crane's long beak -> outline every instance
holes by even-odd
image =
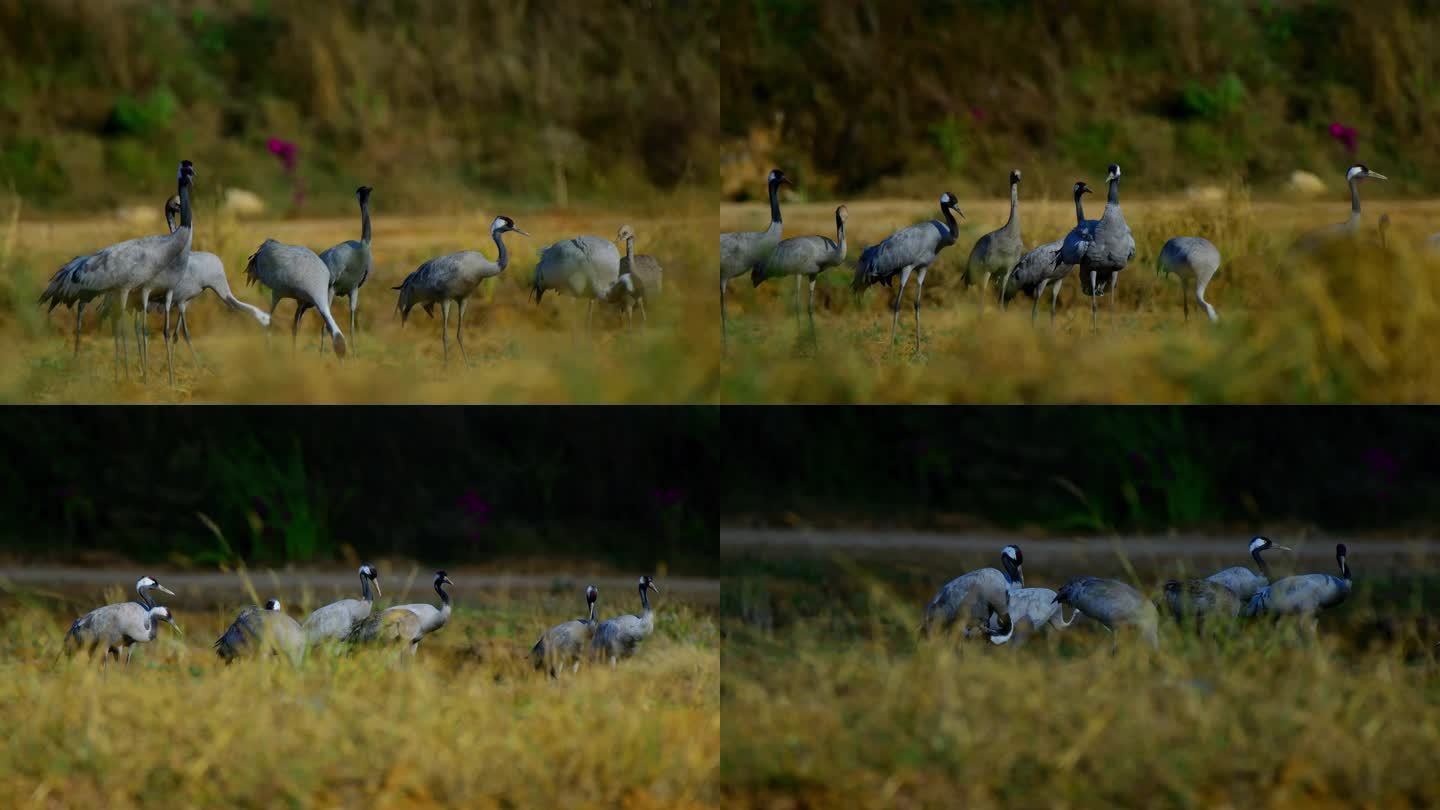
[[[442,582],[449,585],[454,586],[454,582],[447,576],[442,579]]]
[[[1275,549],[1288,551],[1293,552],[1294,550],[1290,547],[1283,546],[1279,545],[1272,545],[1271,548]]]
[[[516,233],[517,233],[523,236],[531,236],[528,233],[518,228],[511,229]]]
[[[378,578],[372,578],[371,581],[372,586],[375,588],[376,596],[380,596],[383,595],[380,587],[378,583]]]
[[[175,595],[175,593],[166,587],[157,583],[155,586],[156,589],[164,593],[171,595]]]
[[[172,629],[183,638],[185,634],[183,632],[174,621],[173,618],[168,618],[163,620],[172,625]]]
[[[1367,170],[1365,176],[1368,178],[1382,180],[1388,180],[1387,176],[1371,171]]]
[[[648,585],[649,589],[657,593],[660,593],[660,589],[652,581]]]

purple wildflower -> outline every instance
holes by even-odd
[[[295,143],[277,138],[270,138],[267,143],[268,151],[279,159],[283,164],[287,173],[294,173],[297,165],[298,155],[298,148]]]
[[[1358,139],[1358,133],[1356,129],[1352,127],[1346,126],[1338,122],[1332,122],[1329,127],[1329,132],[1330,136],[1345,147],[1348,152],[1355,153]]]

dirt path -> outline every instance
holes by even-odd
[[[1033,539],[995,532],[954,533],[898,531],[723,528],[720,535],[722,557],[739,552],[782,556],[843,554],[856,556],[941,557],[982,556],[994,554],[1006,543],[1020,543],[1028,562],[1057,559],[1071,561],[1113,559],[1121,552],[1135,564],[1159,565],[1179,559],[1200,563],[1231,561],[1238,566],[1246,562],[1246,536],[1170,535],[1160,536],[1084,537]],[[1346,542],[1352,569],[1384,570],[1440,568],[1440,541],[1433,539],[1374,539],[1319,535],[1290,538],[1278,533],[1269,535],[1275,543],[1294,546],[1297,567],[1327,570],[1333,563],[1336,542]],[[1282,552],[1266,556],[1275,563]]]
[[[147,573],[181,596],[218,600],[247,592],[241,577],[233,573],[168,571],[162,568],[123,569],[52,567],[0,567],[0,594],[15,586],[62,593],[120,587],[129,592],[138,576]],[[463,569],[449,569],[450,578],[457,583],[451,590],[459,601],[470,595],[483,599],[486,593],[574,588],[578,592],[586,584],[594,583],[603,593],[633,592],[637,581],[632,577],[581,577],[468,573]],[[270,593],[293,594],[289,600],[296,601],[299,592],[307,588],[320,594],[358,592],[358,575],[313,571],[283,571],[251,569],[247,575],[263,599]],[[706,604],[719,601],[720,580],[689,577],[664,577],[656,580],[663,593],[685,601]],[[379,578],[385,599],[432,597],[430,571],[418,571],[412,580],[408,570]]]

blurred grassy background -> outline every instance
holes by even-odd
[[[621,409],[280,409],[32,408],[13,411],[0,430],[0,443],[8,456],[30,462],[8,468],[0,529],[0,553],[27,562],[47,560],[114,566],[117,558],[212,570],[218,565],[344,564],[346,568],[376,557],[424,560],[437,567],[479,563],[503,570],[540,572],[594,566],[631,571],[712,576],[718,556],[713,454],[719,415],[712,409],[645,408]]]
[[[575,201],[616,206],[685,186],[713,188],[719,112],[713,5],[685,0],[643,0],[599,6],[516,2],[413,3],[402,0],[320,2],[131,0],[101,3],[4,0],[0,6],[0,187],[40,210],[86,212],[136,199],[148,204],[171,186],[178,157],[195,160],[205,186],[246,188],[280,209],[290,204],[291,181],[266,146],[271,137],[291,142],[299,149],[296,174],[306,185],[305,214],[350,212],[356,185],[375,186],[377,210],[448,213],[482,204],[553,205],[563,193]]]
[[[711,808],[718,805],[720,654],[713,606],[689,604],[670,595],[655,600],[655,631],[636,656],[617,668],[590,665],[556,683],[533,671],[526,656],[541,631],[581,613],[581,591],[541,593],[475,592],[458,575],[451,623],[428,637],[415,660],[376,650],[348,656],[315,649],[297,671],[279,659],[223,665],[209,647],[248,600],[216,606],[165,596],[183,636],[164,625],[156,641],[139,646],[128,669],[106,672],[81,658],[56,660],[64,630],[74,617],[102,602],[101,594],[60,600],[48,593],[5,590],[0,623],[0,714],[10,742],[0,747],[0,801],[11,807],[141,807],[161,795],[187,806],[290,807],[350,805],[489,808],[554,806],[561,798],[629,808]],[[297,620],[332,595],[274,594],[258,576],[259,600],[278,595]],[[381,606],[428,598],[423,575],[408,594],[392,579]],[[613,593],[604,617],[634,608]],[[116,586],[102,599],[121,600],[134,594]]]
[[[1440,159],[1429,146],[1440,124],[1440,67],[1429,44],[1440,34],[1440,14],[1432,6],[1394,0],[1359,5],[1331,0],[1292,2],[1086,2],[1057,5],[1033,0],[950,2],[849,0],[819,4],[791,0],[759,0],[734,7],[720,21],[726,46],[718,55],[728,93],[721,113],[724,191],[730,198],[763,197],[763,177],[770,164],[783,166],[808,197],[875,195],[937,197],[945,187],[965,197],[1003,194],[1009,168],[1022,167],[1031,193],[1063,194],[1076,177],[1086,177],[1103,193],[1095,173],[1118,161],[1140,189],[1177,191],[1199,183],[1275,189],[1297,169],[1316,173],[1333,189],[1341,187],[1344,167],[1358,158],[1390,176],[1396,193],[1419,194],[1440,190]]]

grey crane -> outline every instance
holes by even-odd
[[[1107,175],[1108,193],[1106,206],[1099,220],[1094,221],[1093,227],[1087,227],[1088,223],[1079,225],[1066,236],[1056,260],[1057,264],[1077,265],[1080,269],[1082,291],[1091,296],[1092,314],[1092,328],[1096,323],[1096,298],[1101,294],[1115,295],[1118,284],[1118,275],[1135,255],[1135,241],[1121,209],[1119,194],[1120,168],[1118,164],[1110,164]]]
[[[421,602],[413,604],[389,607],[355,627],[360,636],[357,640],[370,640],[387,627],[409,628],[405,618],[392,614],[401,613],[413,614],[419,621],[416,636],[409,637],[413,646],[419,646],[420,639],[431,634],[448,623],[451,612],[451,598],[445,591],[445,585],[456,585],[443,571],[435,571],[435,591],[441,598],[441,608]],[[399,624],[389,624],[399,620]]]
[[[250,606],[242,609],[233,622],[213,645],[219,657],[229,664],[238,658],[259,656],[267,654],[283,654],[296,666],[302,661],[305,648],[305,633],[296,621],[284,613],[279,600],[269,599],[263,607]]]
[[[980,633],[989,634],[997,622],[1002,635],[1013,630],[1009,607],[1010,595],[1023,587],[1023,556],[1018,545],[1010,544],[1001,549],[1002,569],[984,568],[966,573],[945,584],[926,606],[920,629],[921,636],[927,637],[951,631],[958,622],[964,639]]]
[[[634,230],[628,225],[623,225],[617,234],[617,241],[624,242],[627,254],[620,259],[620,274],[632,273],[637,277],[646,296],[662,294],[664,269],[653,255],[633,254]],[[640,300],[643,319],[645,317],[644,304],[644,296]]]
[[[592,654],[607,659],[613,667],[619,659],[633,656],[640,643],[653,632],[653,612],[648,600],[648,591],[660,592],[650,575],[644,575],[638,579],[638,588],[642,609],[638,615],[625,614],[607,620],[596,626],[591,643]]]
[[[188,264],[193,228],[190,194],[195,173],[191,161],[181,161],[177,174],[177,190],[181,205],[179,226],[168,235],[143,237],[111,245],[89,256],[74,258],[58,271],[41,297],[41,301],[88,301],[100,295],[114,295],[118,298],[121,316],[114,321],[114,350],[117,380],[123,364],[127,378],[129,373],[127,343],[121,323],[126,312],[130,291],[139,289],[141,293],[134,323],[137,338],[142,380],[147,377],[145,308],[155,279],[163,273],[179,274]],[[77,309],[77,353],[79,316]]]
[[[352,645],[375,644],[403,646],[411,655],[417,654],[419,643],[425,634],[422,628],[422,621],[419,616],[408,610],[391,608],[368,617],[355,625],[346,636],[345,641]]]
[[[1021,170],[1015,169],[1010,172],[1010,215],[1004,226],[983,236],[975,243],[967,260],[965,279],[967,285],[981,283],[981,308],[983,312],[985,296],[992,281],[1011,271],[1025,252],[1018,206],[1018,191],[1021,179]]]
[[[72,623],[64,639],[64,647],[70,650],[81,649],[89,651],[101,650],[107,657],[113,655],[118,663],[120,649],[125,649],[127,666],[133,653],[133,644],[153,641],[156,635],[156,622],[163,621],[175,626],[168,608],[156,604],[148,593],[153,589],[171,595],[175,594],[149,576],[142,576],[135,585],[139,600],[102,606],[89,612]]]
[[[378,583],[378,573],[373,565],[366,563],[358,568],[362,596],[358,599],[343,599],[318,608],[307,617],[302,625],[307,643],[312,644],[322,641],[339,641],[344,639],[356,623],[363,621],[370,615],[373,606],[372,585],[375,597],[381,595],[381,589]]]
[[[1203,630],[1208,620],[1213,619],[1232,620],[1239,615],[1243,602],[1233,591],[1218,582],[1207,579],[1196,579],[1181,581],[1171,579],[1164,584],[1164,594],[1167,607],[1178,623],[1188,618],[1195,622],[1198,630]]]
[[[1208,581],[1217,583],[1231,590],[1243,604],[1249,601],[1254,594],[1269,584],[1270,569],[1263,556],[1263,552],[1273,549],[1293,551],[1290,547],[1275,545],[1269,538],[1262,536],[1254,536],[1248,546],[1249,553],[1256,562],[1259,574],[1244,566],[1232,566],[1204,578]]]
[[[531,660],[536,670],[548,670],[550,677],[556,677],[558,669],[570,664],[577,672],[581,657],[593,639],[597,625],[596,616],[598,590],[591,584],[585,591],[589,612],[589,618],[571,620],[552,627],[543,634],[531,650]]]
[[[769,227],[765,231],[755,232],[729,232],[720,234],[720,296],[722,324],[722,347],[728,339],[728,329],[726,309],[726,294],[729,281],[751,271],[758,265],[765,261],[781,242],[783,229],[778,192],[780,184],[794,185],[780,169],[773,169],[768,175],[767,186],[771,215]]]
[[[1155,606],[1131,585],[1115,580],[1087,576],[1072,579],[1059,590],[1053,600],[1058,604],[1068,604],[1105,626],[1112,633],[1112,653],[1117,647],[1118,640],[1116,634],[1121,628],[1133,627],[1152,648],[1158,648],[1158,612]]]
[[[990,641],[997,645],[1009,643],[1018,627],[1028,627],[1030,633],[1038,632],[1048,627],[1058,630],[1070,627],[1079,611],[1073,611],[1069,620],[1063,619],[1063,606],[1054,603],[1055,591],[1047,588],[1021,588],[1009,592],[1009,607],[1010,627],[1004,634],[995,629],[990,632]]]
[[[444,362],[448,363],[448,320],[451,302],[458,304],[456,335],[463,360],[468,363],[463,344],[463,322],[468,299],[484,279],[499,276],[509,265],[509,253],[502,235],[512,232],[528,237],[526,232],[516,227],[512,218],[503,215],[495,217],[490,227],[490,234],[497,247],[497,258],[493,262],[478,251],[463,251],[432,258],[422,264],[393,289],[398,290],[397,310],[404,325],[412,308],[419,305],[432,317],[434,305],[439,302],[442,315],[442,348]]]
[[[1320,610],[1334,607],[1344,602],[1352,590],[1351,573],[1347,563],[1347,546],[1342,543],[1336,545],[1336,559],[1341,575],[1317,574],[1296,575],[1282,578],[1256,592],[1244,609],[1245,617],[1272,616],[1293,616],[1300,620],[1309,619],[1312,635],[1315,629],[1315,616]]]
[[[630,225],[626,224],[621,226],[617,234],[617,240],[626,246],[627,256],[621,257],[617,269],[617,282],[611,285],[603,298],[606,302],[619,306],[622,310],[627,322],[627,329],[633,328],[633,309],[638,304],[642,313],[642,323],[647,320],[644,308],[647,287],[637,272],[640,264],[627,261],[633,251],[634,231]]]
[[[768,278],[792,275],[796,281],[796,314],[798,320],[799,310],[799,290],[802,277],[808,279],[809,293],[807,301],[807,310],[813,334],[813,294],[818,277],[823,272],[844,262],[847,253],[846,234],[846,225],[848,221],[848,208],[843,204],[835,209],[836,239],[832,240],[824,236],[803,236],[783,240],[765,261],[754,268],[751,274],[753,286],[757,286]]]
[[[1218,320],[1218,314],[1212,305],[1205,300],[1204,291],[1221,264],[1221,256],[1217,248],[1209,240],[1199,237],[1175,237],[1166,242],[1157,258],[1157,272],[1161,274],[1172,273],[1181,279],[1182,301],[1185,318],[1188,322],[1188,308],[1189,294],[1185,288],[1187,284],[1193,284],[1195,298],[1212,322]]]
[[[965,218],[954,195],[947,191],[940,196],[940,209],[945,221],[933,220],[905,228],[893,234],[878,244],[864,248],[851,286],[857,293],[876,283],[883,283],[888,287],[897,274],[901,280],[893,305],[892,330],[893,345],[898,327],[899,308],[904,289],[912,272],[916,273],[917,283],[914,301],[916,332],[916,351],[920,349],[920,311],[924,280],[927,270],[943,249],[955,243],[958,237],[958,225],[952,213]]]
[[[1344,222],[1323,227],[1309,232],[1296,241],[1294,251],[1303,254],[1312,254],[1330,245],[1355,238],[1360,233],[1361,205],[1358,187],[1360,182],[1367,179],[1388,180],[1386,176],[1369,170],[1364,164],[1354,164],[1346,171],[1346,179],[1351,199],[1351,212],[1349,218]]]
[[[301,318],[307,308],[313,307],[317,310],[331,336],[336,355],[343,358],[346,352],[345,337],[333,317],[329,305],[330,272],[320,257],[307,247],[286,244],[273,239],[267,239],[248,260],[245,272],[247,284],[259,283],[270,289],[272,301],[269,314],[272,318],[280,302],[288,298],[296,301],[296,309],[292,327],[292,349],[295,343]]]
[[[355,192],[361,213],[361,236],[359,240],[348,240],[333,246],[318,254],[330,272],[330,289],[327,303],[332,307],[335,296],[346,297],[350,318],[350,341],[354,341],[356,337],[357,321],[360,289],[368,278],[372,268],[371,237],[371,227],[369,201],[373,188],[361,185]],[[323,352],[324,329],[321,330],[321,347]]]
[[[600,300],[629,307],[633,303],[637,289],[632,275],[620,276],[620,255],[614,243],[597,236],[581,236],[556,242],[542,249],[533,277],[532,296],[538,306],[545,292],[553,290],[558,294],[568,294],[586,302],[585,326],[589,328],[595,301]]]
[[[162,312],[166,295],[170,296],[179,313],[177,329],[169,329],[168,324],[161,334],[174,343],[183,334],[194,361],[199,366],[199,358],[193,347],[188,329],[187,313],[189,304],[207,290],[211,290],[233,311],[247,312],[266,328],[271,322],[270,315],[263,310],[239,300],[230,289],[221,259],[213,253],[192,250],[186,270],[172,286],[158,290],[152,290],[148,304],[151,311]],[[165,208],[165,216],[173,232],[175,226],[174,220],[179,210],[178,198],[170,197]],[[100,315],[104,316],[111,305],[108,298],[101,304]]]
[[[1003,279],[1000,292],[1000,298],[1003,310],[1008,300],[1010,283],[1014,281],[1017,289],[1033,296],[1032,313],[1032,325],[1036,316],[1040,299],[1047,285],[1053,284],[1050,313],[1050,320],[1053,325],[1058,299],[1064,279],[1074,269],[1073,265],[1060,264],[1056,260],[1064,243],[1064,238],[1038,246],[1025,253]],[[1077,227],[1084,227],[1087,222],[1084,217],[1082,196],[1093,191],[1084,181],[1077,181],[1073,188]]]

